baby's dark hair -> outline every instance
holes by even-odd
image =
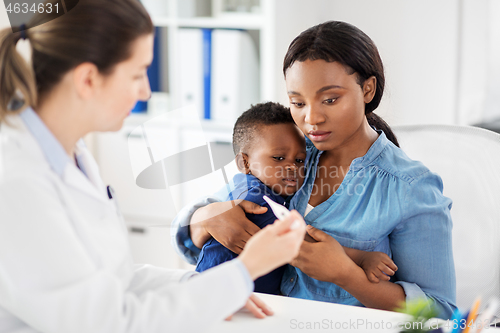
[[[290,112],[290,109],[278,103],[269,102],[253,105],[238,118],[235,124],[233,132],[233,150],[235,155],[241,152],[246,152],[250,143],[255,137],[260,126],[283,124],[292,123],[290,124],[295,124]]]

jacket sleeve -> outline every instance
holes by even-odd
[[[72,227],[66,211],[53,184],[44,178],[25,177],[0,182],[0,307],[36,330],[42,332],[64,333],[165,332],[193,332],[200,331],[221,320],[244,305],[251,292],[248,273],[241,262],[237,259],[194,277],[183,283],[177,282],[185,273],[143,267],[129,268],[128,273],[97,267],[86,248]]]
[[[171,231],[171,244],[176,251],[184,260],[190,264],[196,265],[201,249],[197,248],[192,241],[190,234],[190,220],[196,210],[209,204],[222,201],[218,196],[208,196],[203,198],[202,198],[196,202],[190,204],[181,209],[172,222]]]
[[[399,284],[403,287],[407,301],[422,298],[432,299],[440,312],[440,317],[449,319],[456,308],[456,283],[452,245],[452,222],[450,212],[452,203],[450,199],[442,195],[443,184],[440,177],[428,171],[410,183],[402,202],[402,208],[403,214],[402,221],[389,236],[393,259],[398,267],[395,277]]]

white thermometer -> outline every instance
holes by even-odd
[[[268,197],[264,195],[263,197],[266,202],[268,203],[272,210],[274,214],[279,220],[283,220],[287,218],[290,214],[290,211],[285,207],[277,203]],[[294,221],[290,227],[290,229],[297,229],[300,225],[300,221],[296,220],[297,221]]]

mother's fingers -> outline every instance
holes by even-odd
[[[258,226],[251,222],[247,220],[243,220],[240,224],[228,225],[217,227],[212,225],[210,228],[210,233],[212,237],[225,247],[237,254],[241,253],[246,244],[251,237],[261,229]]]
[[[243,210],[247,213],[258,214],[262,214],[266,212],[267,211],[267,207],[264,207],[257,204],[253,202],[245,200],[243,200],[237,204],[242,207]]]
[[[304,260],[308,257],[306,256],[312,252],[311,245],[310,243],[306,241],[302,241],[299,251],[298,255],[292,260],[290,264],[295,267],[301,268],[299,267],[303,266]]]
[[[221,244],[233,252],[237,254],[241,253],[246,243],[246,241],[251,237],[244,234],[237,234],[234,236],[225,236],[225,238],[219,239],[219,235],[213,235],[214,238]]]
[[[331,236],[320,230],[315,228],[310,225],[307,225],[307,229],[306,227],[307,232],[314,240],[318,242],[330,240]]]

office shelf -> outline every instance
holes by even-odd
[[[154,24],[159,27],[176,28],[201,28],[226,29],[259,30],[263,28],[263,20],[261,15],[243,15],[241,16],[223,18],[204,17],[192,18],[173,18],[162,16],[153,17]]]

